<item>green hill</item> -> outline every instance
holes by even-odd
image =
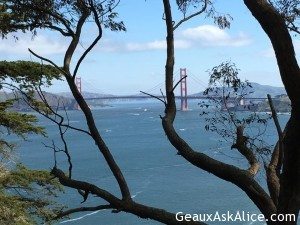
[[[72,110],[76,109],[76,106],[74,101],[72,98],[68,98],[58,95],[46,92],[42,92],[45,97],[48,103],[52,108],[57,108],[57,106],[59,110],[63,110],[64,108],[67,110]],[[27,104],[24,100],[20,99],[14,103],[12,110],[21,111],[32,111],[32,110]],[[9,99],[13,99],[15,98],[15,94],[11,92],[10,93],[4,92],[0,92],[0,101],[4,101]],[[39,94],[35,93],[35,99],[40,100]]]
[[[277,112],[286,113],[291,111],[291,102],[287,95],[278,95],[273,98],[273,101],[274,107]],[[268,101],[267,100],[258,104],[257,111],[265,112],[269,112],[271,111],[270,108]]]

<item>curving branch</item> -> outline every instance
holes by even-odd
[[[47,58],[41,56],[34,52],[29,48],[28,47],[28,51],[33,55],[39,59],[43,61],[45,61],[51,64],[52,65],[61,72],[62,72],[63,75],[67,75],[66,74],[65,70],[64,70],[61,68],[55,63],[51,60]]]
[[[282,165],[283,151],[283,141],[284,133],[281,128],[279,123],[277,114],[271,96],[268,94],[267,96],[272,115],[273,120],[275,124],[279,139],[273,151],[269,164],[265,166],[266,168],[267,181],[268,187],[271,197],[273,200],[276,206],[278,205],[278,200],[280,189],[280,173]]]
[[[202,8],[200,8],[202,9],[192,14],[187,17],[185,17],[182,19],[176,24],[173,23],[173,31],[174,31],[183,23],[203,13],[207,8],[209,0],[204,0],[204,4]]]
[[[188,75],[186,75],[182,77],[175,85],[172,90],[174,93],[174,91],[176,88],[181,82],[183,80],[188,77],[186,76]]]
[[[234,148],[238,150],[248,161],[250,165],[250,168],[248,168],[249,173],[253,176],[254,176],[258,173],[260,166],[260,165],[255,155],[251,149],[247,147],[247,137],[244,136],[244,127],[242,126],[238,126],[236,132],[236,143],[235,143],[231,146],[232,150]]]
[[[121,170],[115,160],[106,144],[102,138],[96,125],[94,120],[93,115],[88,105],[74,83],[72,77],[67,76],[66,79],[71,90],[73,95],[85,116],[89,130],[90,134],[98,148],[104,157],[106,161],[118,183],[123,197],[125,199],[131,199],[131,197],[129,189],[126,181]]]
[[[77,47],[80,40],[82,29],[83,26],[90,14],[90,10],[88,9],[83,12],[78,21],[76,27],[76,31],[68,48],[65,54],[63,67],[66,72],[65,77],[67,81],[71,91],[74,97],[81,109],[85,116],[89,130],[94,141],[100,151],[104,157],[108,165],[119,185],[120,190],[124,199],[131,199],[131,195],[126,181],[121,170],[115,160],[106,144],[102,138],[96,125],[91,111],[87,103],[84,99],[82,95],[78,90],[74,82],[74,76],[71,76],[70,69],[70,64],[74,53]],[[79,61],[78,67],[79,69],[80,64],[83,59],[85,55],[84,54],[81,61]],[[96,23],[101,22],[99,21],[96,20]]]
[[[37,112],[43,116],[56,124],[58,124],[57,120],[56,120],[48,115],[50,114],[45,113],[38,108],[33,106],[30,102],[25,99],[30,99],[30,96],[25,92],[21,89],[15,85],[12,85],[14,84],[4,82],[0,84],[5,85],[12,88],[11,91],[14,91],[14,89],[21,93],[25,98],[23,98],[23,99],[31,109]],[[89,136],[91,136],[90,132],[89,132],[86,130],[79,128],[73,126],[68,123],[66,124],[62,123],[60,126],[64,127],[66,129],[71,129],[76,131],[81,132]],[[62,116],[52,109],[52,108],[48,103],[47,101],[43,102],[51,112],[52,113],[57,117],[63,118]],[[18,95],[15,95],[15,98],[18,98]]]
[[[64,67],[64,71],[68,71],[68,75],[67,73],[66,76],[71,76],[70,71],[70,66],[71,60],[76,49],[80,40],[82,30],[83,26],[90,14],[90,12],[88,11],[84,11],[80,17],[77,23],[76,27],[76,31],[72,38],[72,40],[68,47],[64,57],[64,64],[63,62]]]
[[[73,78],[75,78],[77,74],[78,70],[80,66],[80,65],[86,56],[94,47],[102,37],[102,29],[101,24],[100,22],[98,13],[94,5],[92,0],[88,1],[90,2],[91,11],[93,12],[94,16],[95,22],[98,28],[98,32],[99,32],[97,37],[96,37],[92,43],[85,51],[81,56],[76,65],[75,68],[73,75]]]
[[[109,192],[94,185],[90,183],[82,181],[75,180],[68,177],[58,168],[54,167],[51,172],[54,176],[58,178],[61,184],[68,187],[80,190],[83,190],[99,197],[109,203],[109,206],[117,211],[121,211],[131,213],[139,217],[147,219],[147,218],[152,219],[165,224],[176,225],[207,225],[201,222],[187,221],[180,221],[176,220],[175,214],[168,212],[164,210],[152,207],[146,206],[142,204],[137,203],[130,199],[120,199],[115,196]]]
[[[198,151],[193,150],[177,133],[173,125],[174,120],[176,116],[176,109],[175,98],[173,90],[174,53],[174,35],[172,17],[171,8],[169,0],[163,0],[165,16],[165,20],[167,31],[167,35],[166,39],[167,43],[167,56],[165,70],[167,101],[167,105],[165,111],[165,115],[162,119],[162,124],[165,132],[170,142],[180,154],[182,156],[188,161],[199,168],[211,173],[222,179],[230,182],[241,188],[264,214],[267,217],[276,212],[276,208],[272,200],[260,185],[254,180],[252,175],[249,171],[241,169],[232,165],[227,164],[214,159]]]
[[[56,112],[58,111],[54,111],[48,103],[40,87],[40,85],[37,90],[37,92],[43,103],[46,104],[47,108],[49,108],[52,113],[54,113],[54,115],[59,117],[59,121],[55,123],[58,125],[58,126],[60,138],[63,143],[64,149],[63,151],[67,157],[68,162],[69,166],[69,176],[71,179],[72,175],[72,170],[73,166],[72,162],[71,157],[67,143],[67,142],[64,135],[66,131],[67,130],[63,131],[62,129],[62,125],[64,121],[64,117],[63,117]],[[68,126],[67,127],[68,129]]]
[[[78,45],[80,39],[83,26],[87,19],[90,14],[90,10],[85,10],[82,14],[79,19],[76,26],[76,31],[68,48],[65,54],[63,68],[59,70],[64,74],[73,95],[85,116],[89,130],[90,135],[95,142],[99,150],[102,154],[111,170],[119,185],[122,195],[124,199],[131,199],[131,195],[126,181],[121,170],[118,165],[115,161],[109,149],[104,141],[101,136],[97,128],[91,111],[88,105],[81,94],[78,90],[74,82],[74,78],[70,72],[70,64],[74,53]],[[59,68],[55,63],[50,60],[40,56],[34,53],[35,56],[42,60],[49,62],[57,68]]]
[[[147,95],[160,101],[163,103],[164,103],[165,107],[167,103],[166,102],[166,101],[154,95],[141,91],[140,90],[141,93]]]
[[[282,16],[267,0],[244,0],[244,3],[250,11],[255,19],[258,21],[262,28],[268,36],[272,44],[275,53],[280,75],[288,95],[291,101],[291,107],[292,107],[290,120],[286,127],[286,133],[283,142],[283,158],[282,169],[280,177],[280,190],[278,204],[278,212],[288,214],[286,213],[294,214],[296,219],[298,217],[300,205],[300,184],[299,180],[300,174],[300,138],[299,140],[300,126],[299,120],[300,114],[300,69],[295,54],[295,52],[291,36],[287,27],[285,19]],[[289,224],[296,224],[296,220],[295,222]]]
[[[67,37],[68,36],[73,36],[73,34],[69,32],[67,32],[61,28],[57,26],[53,25],[49,25],[51,24],[47,25],[44,25],[45,28],[49,28],[50,29],[55,30],[61,33],[62,35]]]

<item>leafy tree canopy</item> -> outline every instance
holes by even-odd
[[[82,22],[93,14],[93,16],[100,20],[101,24],[103,24],[105,28],[109,28],[113,31],[125,31],[125,27],[123,21],[116,21],[118,14],[114,10],[119,1],[114,0],[104,1],[80,0],[10,0],[4,1],[2,0],[0,4],[0,32],[3,38],[10,33],[19,31],[36,33],[38,29],[49,29],[58,31],[65,36],[69,36],[73,37],[76,33],[74,24],[78,22],[77,19],[84,15]],[[92,13],[93,9],[96,12]]]
[[[0,224],[38,224],[41,220],[46,221],[55,216],[56,212],[63,208],[55,203],[53,199],[61,189],[59,182],[50,175],[48,171],[31,170],[20,164],[15,156],[16,143],[7,141],[7,135],[14,135],[24,140],[26,140],[28,134],[46,135],[45,130],[41,127],[36,125],[37,119],[35,115],[11,111],[11,108],[18,99],[24,97],[22,93],[33,103],[41,108],[45,107],[32,98],[34,91],[42,85],[50,85],[54,79],[60,79],[60,73],[58,69],[49,65],[44,65],[36,62],[20,61],[11,62],[5,61],[0,61],[0,90],[7,90],[15,92],[15,99],[11,99],[0,102],[0,209],[1,213],[0,218]]]
[[[50,65],[44,65],[36,62],[24,61],[14,61],[10,62],[6,61],[0,61],[0,85],[7,79],[16,83],[20,84],[22,88],[28,87],[26,88],[33,87],[39,85],[51,85],[51,81],[54,79],[60,79],[61,75],[59,70],[54,67]]]
[[[4,102],[0,102],[0,177],[0,209],[1,213],[0,218],[1,223],[8,224],[12,223],[17,224],[31,224],[38,223],[37,218],[44,220],[47,220],[54,217],[55,212],[61,208],[52,201],[52,197],[56,196],[57,192],[61,190],[61,188],[57,180],[52,177],[49,172],[43,171],[31,170],[20,164],[15,165],[14,149],[17,146],[13,143],[9,142],[5,139],[9,134],[13,134],[25,139],[27,134],[33,133],[45,135],[45,131],[42,127],[36,126],[37,118],[33,115],[9,111],[9,109],[15,100],[8,100]]]
[[[290,31],[297,33],[295,34],[300,34],[299,27],[299,23],[300,9],[299,11],[300,1],[298,0],[270,0],[269,2],[280,12],[281,16],[285,19],[287,27],[288,27]]]

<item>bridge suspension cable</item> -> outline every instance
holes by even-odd
[[[195,75],[189,70],[187,70],[188,72],[189,77],[202,87],[205,88],[207,88],[207,84],[206,84]]]
[[[92,83],[85,79],[81,78],[82,82],[84,83],[84,87],[87,87],[83,89],[88,90],[90,91],[88,92],[95,92],[101,94],[106,95],[108,94],[102,91],[102,90],[95,86],[96,85]]]

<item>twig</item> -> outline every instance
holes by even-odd
[[[160,91],[165,103],[167,102],[166,99],[166,97],[165,97],[163,92],[160,88]]]
[[[57,69],[65,75],[69,75],[67,73],[56,64],[52,61],[51,60],[41,56],[32,51],[29,47],[28,50],[28,51],[36,57],[40,59],[41,60],[45,61],[51,64]]]
[[[167,103],[164,101],[166,100],[163,100],[156,96],[142,91],[139,91],[142,93],[149,96],[154,98],[162,102],[162,104],[163,102],[166,107]]]
[[[199,9],[199,11],[192,14],[190,16],[186,17],[181,20],[175,25],[173,25],[173,31],[174,31],[183,23],[198,15],[199,15],[205,11],[207,7],[208,0],[205,0],[204,3],[204,5],[200,11]]]

